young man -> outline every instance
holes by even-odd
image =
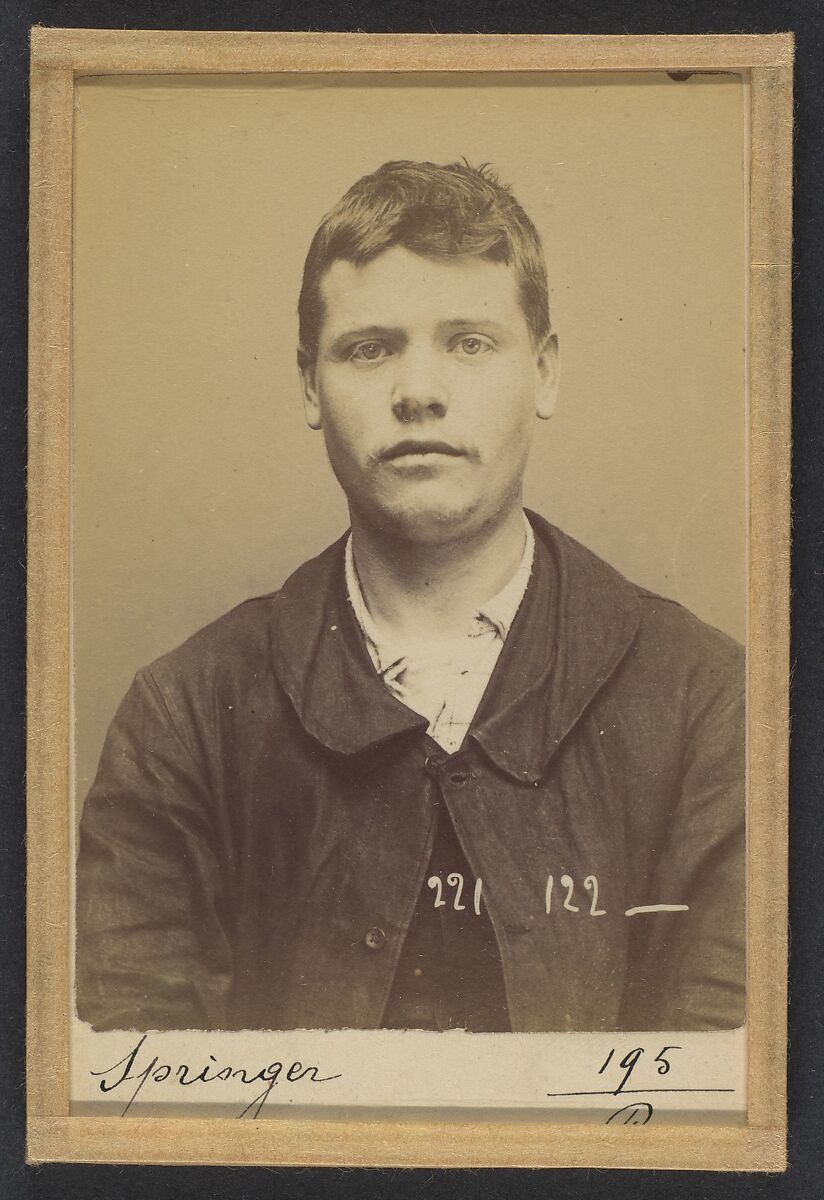
[[[242,605],[142,672],[116,715],[83,816],[78,873],[78,1010],[96,1028],[462,1027],[472,1031],[725,1028],[743,1022],[744,678],[741,648],[675,603],[640,589],[522,505],[522,482],[534,420],[552,414],[558,375],[542,251],[536,230],[510,193],[486,170],[401,161],[356,182],[322,224],[309,250],[300,300],[300,366],[308,425],[320,430],[349,506],[352,532],[294,573],[278,592]]]

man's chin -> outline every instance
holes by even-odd
[[[464,504],[403,506],[383,510],[381,524],[384,532],[394,534],[399,540],[415,544],[435,546],[448,544],[465,537],[472,532],[477,514],[475,506]]]

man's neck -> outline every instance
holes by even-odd
[[[524,552],[525,536],[522,509],[520,505],[506,515],[505,519],[471,537],[444,544],[430,545],[400,539],[365,526],[352,513],[353,547],[356,570],[365,601],[373,620],[393,636],[415,640],[457,636],[466,632],[467,618],[502,589],[516,572]]]

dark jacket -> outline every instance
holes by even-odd
[[[675,603],[641,589],[539,517],[530,516],[538,536],[534,574],[466,741],[450,758],[426,735],[426,720],[391,697],[374,671],[345,593],[342,540],[296,571],[279,592],[241,605],[138,674],[112,725],[81,823],[78,881],[77,999],[79,1015],[97,1028],[380,1027],[404,939],[426,875],[438,802],[446,805],[471,870],[483,880],[483,898],[499,944],[512,1030],[707,1029],[737,1026],[744,1018],[744,673],[741,647]],[[625,915],[629,909],[658,904],[687,905],[689,910]]]

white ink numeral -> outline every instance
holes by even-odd
[[[458,872],[451,872],[446,876],[446,881],[449,886],[455,889],[452,908],[457,912],[466,911],[466,904],[462,903],[462,899],[465,882],[463,875]],[[427,886],[435,891],[434,908],[445,907],[448,903],[443,897],[443,886],[440,876],[434,875],[427,880]],[[482,883],[481,877],[477,877],[474,884],[473,899],[472,907],[475,914],[479,916],[481,911]]]
[[[454,911],[465,911],[465,905],[460,903],[464,885],[463,874],[456,872],[452,872],[447,877],[447,883],[451,886],[456,888],[453,904]]]
[[[566,890],[566,895],[563,906],[567,910],[573,912],[580,912],[579,908],[571,903],[574,890],[574,884],[571,876],[564,874],[561,878],[561,884]]]
[[[583,885],[585,890],[591,894],[591,898],[588,916],[597,917],[606,914],[606,910],[598,907],[599,890],[597,877],[593,875],[586,875]],[[560,878],[560,884],[565,890],[563,909],[570,912],[576,913],[580,912],[580,907],[573,903],[575,884],[573,878],[567,874],[563,874]],[[548,874],[545,892],[545,910],[547,914],[551,914],[554,886],[555,880],[553,874]]]
[[[588,875],[584,881],[584,888],[592,893],[592,897],[589,915],[595,917],[605,915],[605,909],[598,909],[598,884],[597,877],[593,875]]]

